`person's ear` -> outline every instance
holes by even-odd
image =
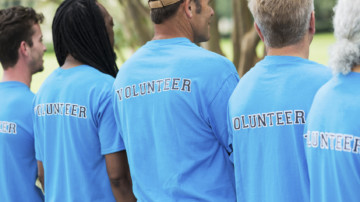
[[[28,56],[29,55],[29,51],[28,53],[30,47],[28,45],[25,41],[23,41],[20,43],[19,52],[19,53],[25,56]]]
[[[310,19],[309,27],[309,31],[311,34],[315,34],[316,30],[315,25],[315,11],[312,11]]]
[[[264,37],[260,29],[256,23],[255,21],[254,24],[255,29],[259,36],[262,41],[264,42]]]
[[[194,6],[192,0],[185,0],[184,5],[185,12],[187,17],[190,18],[192,18],[193,15],[192,10],[194,9],[193,6]]]

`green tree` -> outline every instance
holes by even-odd
[[[315,8],[316,28],[318,32],[331,32],[333,31],[332,20],[334,14],[333,9],[336,3],[336,0],[315,0],[314,3]]]

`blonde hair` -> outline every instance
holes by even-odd
[[[336,42],[330,49],[330,54],[329,65],[333,70],[335,74],[339,73],[346,74],[350,72],[353,67],[360,64],[360,4],[360,0],[339,0],[337,4],[334,9],[335,15],[333,20],[334,30],[334,34],[336,38]]]
[[[279,48],[295,44],[302,40],[305,34],[308,29],[312,11],[314,10],[314,5],[313,0],[249,0],[248,5],[256,23],[260,29],[264,37],[264,41],[266,46],[274,48]]]

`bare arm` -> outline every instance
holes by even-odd
[[[130,174],[129,167],[126,154],[126,151],[122,151],[118,152],[106,155],[105,156],[107,171],[110,180],[112,191],[114,195],[117,202],[129,202],[136,201],[136,199],[132,191],[132,184]]]
[[[41,161],[37,161],[38,171],[38,177],[41,184],[43,190],[45,191],[44,182],[44,170],[43,165]]]

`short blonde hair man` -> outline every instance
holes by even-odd
[[[307,115],[316,92],[331,76],[330,71],[324,66],[308,60],[309,54],[309,47],[315,32],[315,19],[312,0],[250,0],[249,6],[254,16],[255,21],[254,25],[260,37],[265,43],[267,55],[264,59],[256,64],[240,81],[232,95],[229,102],[229,122],[232,128],[232,133],[229,141],[233,148],[236,184],[237,200],[251,202],[265,201],[288,202],[309,202],[309,182],[303,142],[303,130]]]
[[[314,11],[314,7],[313,0],[249,0],[248,6],[251,12],[258,27],[261,31],[263,35],[265,44],[269,47],[278,48],[290,45],[295,44],[302,40],[308,29],[312,13]]]

